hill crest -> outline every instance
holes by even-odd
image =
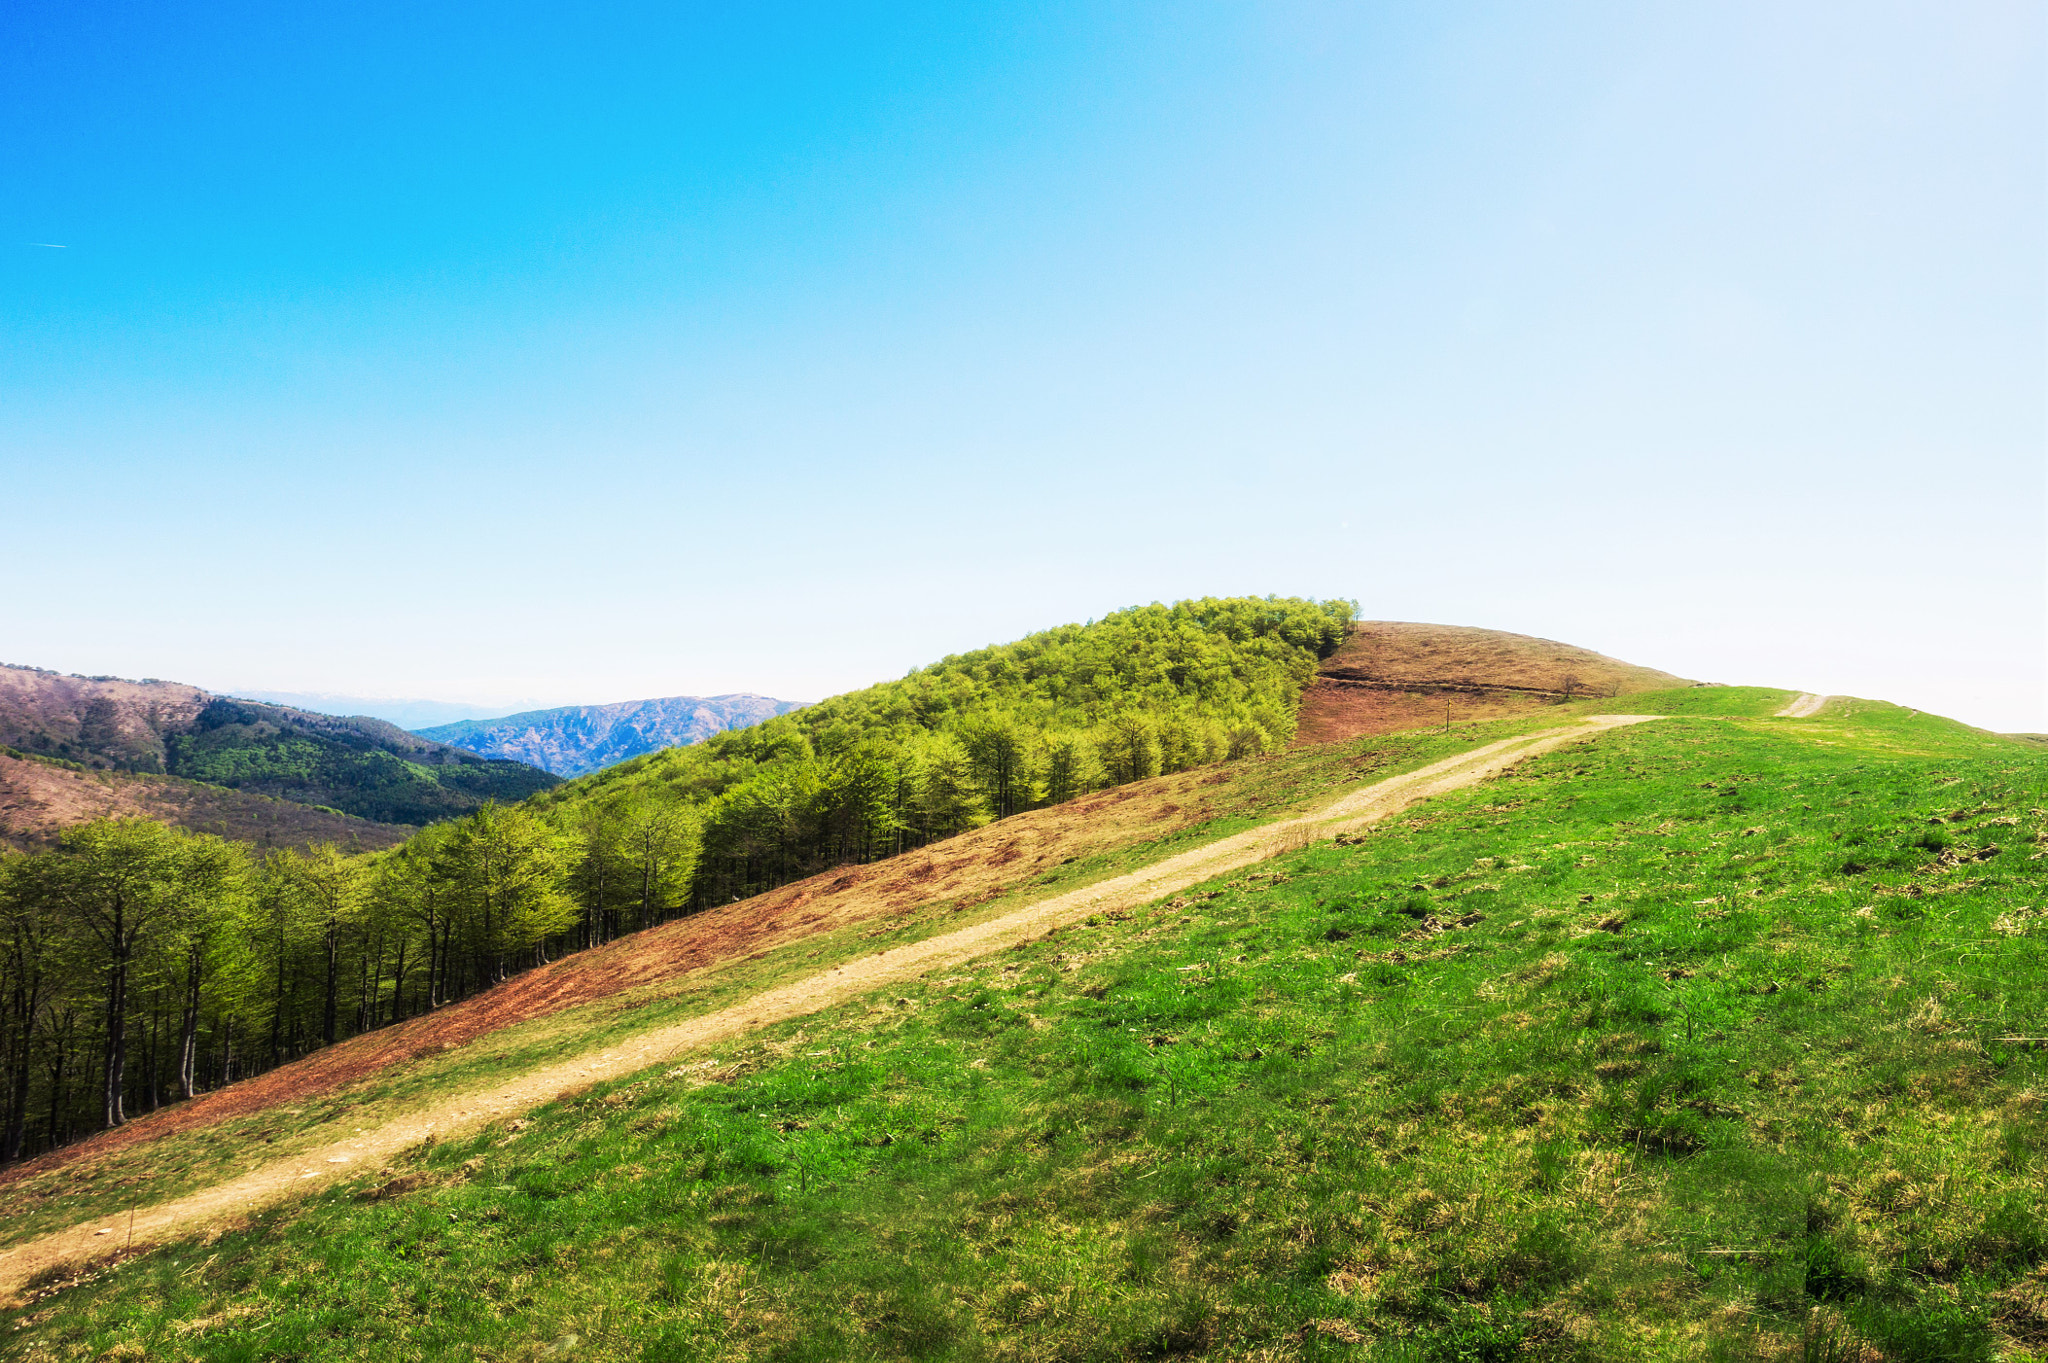
[[[485,799],[518,800],[556,783],[552,774],[520,763],[490,759],[366,716],[342,717],[226,697],[178,682],[69,674],[24,665],[0,665],[0,746],[100,773],[142,773],[203,783],[202,790],[151,789],[147,798],[112,781],[88,798],[48,773],[21,766],[10,767],[5,828],[10,839],[33,842],[51,838],[65,826],[65,809],[92,809],[87,818],[130,812],[197,829],[271,827],[275,812],[255,804],[224,806],[218,788],[330,810],[378,825],[420,824],[473,809]],[[389,846],[388,836],[337,825],[336,841]],[[295,828],[307,821],[294,817],[283,822]]]
[[[1613,696],[1691,686],[1690,680],[1555,640],[1477,627],[1383,620],[1354,622],[1343,644],[1320,665],[1315,681],[1302,694],[1296,742],[1318,743],[1442,724],[1501,718],[1577,698]]]

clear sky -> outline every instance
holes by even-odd
[[[237,688],[559,704],[741,690],[816,699],[963,649],[1156,598],[1265,592],[1355,597],[1369,617],[1475,624],[1550,636],[1700,678],[1887,697],[2001,729],[2048,730],[2048,459],[2044,459],[2044,7],[2022,3],[925,5],[105,4],[15,0],[0,19],[0,660]]]

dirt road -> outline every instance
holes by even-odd
[[[525,1073],[504,1083],[457,1097],[345,1140],[261,1167],[228,1182],[137,1212],[131,1225],[138,1247],[189,1234],[372,1169],[430,1137],[440,1141],[545,1104],[565,1091],[627,1075],[687,1051],[717,1044],[763,1025],[804,1015],[1029,940],[1095,913],[1138,905],[1300,845],[1367,826],[1425,799],[1468,786],[1530,757],[1652,716],[1599,716],[1569,726],[1504,740],[1354,791],[1317,813],[1248,830],[1133,872],[1051,898],[968,928],[884,951],[762,993],[747,1002],[645,1033],[628,1044]],[[12,1297],[38,1272],[122,1248],[131,1231],[126,1215],[85,1222],[0,1252],[0,1296]]]
[[[1795,718],[1808,718],[1818,713],[1829,697],[1810,693],[1803,693],[1775,713],[1774,717]]]

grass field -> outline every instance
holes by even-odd
[[[1079,818],[1059,845],[1074,854],[1035,874],[1020,876],[1008,866],[966,881],[972,891],[961,898],[933,897],[909,912],[816,930],[764,952],[749,949],[705,967],[576,1006],[560,1007],[444,1051],[437,1044],[340,1087],[304,1087],[262,1108],[104,1152],[73,1147],[0,1184],[0,1221],[10,1242],[175,1197],[436,1103],[450,1095],[578,1053],[600,1051],[640,1032],[711,1012],[841,962],[974,924],[1044,898],[1095,883],[1246,829],[1323,805],[1373,779],[1398,774],[1528,727],[1525,721],[1367,739],[1223,765],[1196,776],[1141,782],[1111,818]],[[434,1017],[488,1004],[524,982],[513,982]],[[375,1033],[313,1057],[313,1062],[381,1041],[388,1033]],[[1047,810],[1024,819],[1061,818],[1062,810]],[[123,1135],[149,1133],[146,1120]],[[572,955],[570,969],[587,968]]]
[[[2041,890],[2048,755],[1873,702],[1836,702],[1813,721],[1763,719],[1786,694],[1715,688],[1626,701],[1669,716],[1551,756],[1338,845],[1322,844],[1127,916],[1066,931],[955,976],[763,1033],[751,1044],[598,1089],[200,1244],[173,1245],[43,1293],[0,1324],[19,1358],[1153,1359],[2048,1359],[2048,1034],[2048,908]]]

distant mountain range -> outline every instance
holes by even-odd
[[[340,693],[283,691],[234,688],[221,692],[245,699],[262,701],[313,712],[341,716],[368,716],[387,721],[411,732],[466,719],[489,719],[545,705],[541,698],[518,699],[493,705],[414,698],[374,697]]]
[[[0,743],[25,756],[70,763],[85,771],[152,773],[326,809],[387,825],[419,825],[468,812],[488,799],[515,801],[559,783],[554,775],[521,762],[490,759],[365,716],[341,717],[220,696],[176,682],[64,674],[40,668],[0,665]],[[52,798],[46,782],[0,799],[13,813],[2,820],[15,838],[44,836],[66,820],[59,811],[76,804],[84,817],[97,817],[76,800]],[[160,792],[134,812],[205,806],[208,801]],[[199,827],[222,821],[217,812],[205,816],[165,815],[165,821]],[[379,846],[378,836],[366,828],[358,841]],[[35,774],[21,768],[9,788]]]
[[[486,756],[519,761],[565,777],[579,776],[652,751],[694,743],[723,730],[745,727],[801,708],[805,704],[745,693],[710,697],[681,696],[603,705],[542,709],[495,719],[466,720],[412,731],[420,736]]]

